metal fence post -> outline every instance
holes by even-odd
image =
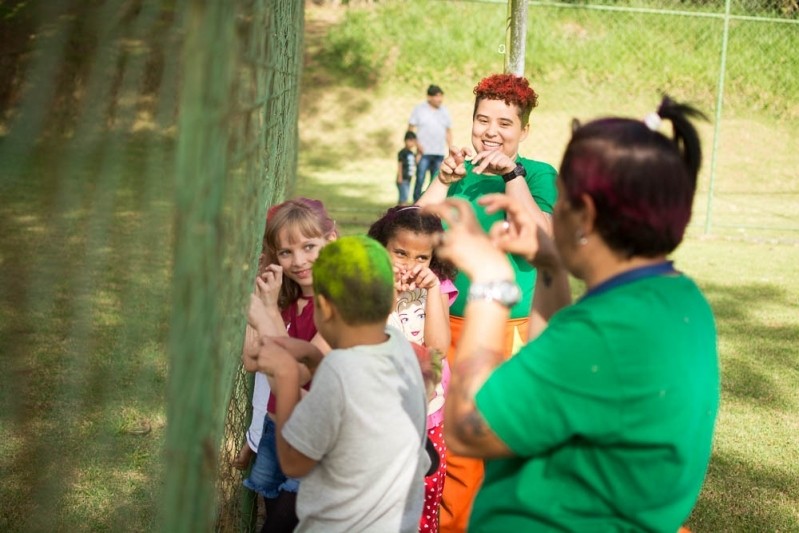
[[[722,46],[720,60],[720,66],[716,104],[714,130],[713,146],[711,157],[707,198],[706,216],[704,230],[704,234],[709,234],[711,227],[711,216],[717,154],[722,113],[724,90],[724,83],[726,72],[727,51],[728,47],[731,3],[731,0],[725,0],[725,6],[724,23],[722,39]]]
[[[524,76],[527,20],[527,0],[508,0],[508,27],[506,41],[505,72],[514,74],[520,76]]]

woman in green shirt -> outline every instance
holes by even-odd
[[[471,135],[471,147],[450,147],[450,154],[443,162],[436,178],[417,203],[422,206],[438,203],[447,198],[460,198],[470,203],[482,228],[487,231],[493,223],[504,218],[502,211],[487,213],[479,203],[479,199],[488,194],[502,192],[517,198],[531,216],[543,227],[550,232],[552,208],[555,202],[555,169],[547,163],[522,157],[518,149],[530,131],[530,114],[537,105],[539,97],[526,78],[509,74],[495,74],[483,78],[474,88],[475,99]],[[446,475],[440,517],[440,533],[458,533],[465,529],[474,497],[483,479],[483,461],[448,453]],[[535,267],[521,257],[508,254],[508,259],[514,271],[514,279],[520,289],[520,298],[510,310],[504,325],[504,356],[508,357],[528,339],[528,325],[536,330],[540,318],[530,313],[536,276]],[[454,282],[460,293],[450,309],[451,346],[447,356],[450,365],[455,363],[457,354],[455,349],[459,341],[470,282],[468,277],[459,273]]]
[[[480,203],[490,213],[503,208],[509,216],[484,234],[467,203],[451,199],[431,209],[449,225],[438,252],[470,277],[472,282],[456,364],[453,368],[444,422],[447,445],[457,453],[486,459],[485,479],[475,501],[470,522],[472,531],[677,531],[690,512],[698,496],[710,458],[712,437],[719,399],[719,378],[714,318],[709,305],[693,281],[674,269],[667,257],[681,241],[690,218],[701,154],[698,134],[688,118],[699,113],[665,98],[658,110],[643,121],[620,118],[599,119],[576,129],[566,149],[557,183],[558,197],[553,214],[553,241],[516,199],[502,194],[484,197]],[[505,252],[521,255],[539,270],[533,306],[549,323],[508,362],[502,362],[503,324],[519,294]],[[562,282],[569,273],[587,283],[587,293],[571,306]],[[672,122],[673,140],[658,132],[662,118]]]

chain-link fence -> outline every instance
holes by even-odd
[[[787,232],[799,231],[794,208],[799,198],[798,154],[789,139],[796,138],[799,106],[791,95],[799,92],[799,56],[793,51],[799,42],[799,12],[795,2],[749,2],[641,2],[576,4],[531,2],[528,47],[532,54],[527,63],[547,81],[552,63],[577,73],[589,73],[593,64],[607,67],[573,84],[563,79],[555,88],[558,108],[581,107],[576,100],[609,102],[608,111],[619,113],[652,95],[654,88],[695,103],[709,115],[710,125],[704,131],[706,158],[694,220],[695,229],[704,232],[720,230]],[[569,90],[563,98],[559,87]]]
[[[245,305],[258,257],[267,206],[282,197],[295,172],[303,5],[293,0],[122,0],[53,2],[44,0],[0,2],[0,193],[1,263],[4,272],[0,286],[0,349],[3,359],[0,418],[0,531],[193,530],[241,530],[248,503],[241,490],[241,474],[229,465],[243,438],[249,405],[247,378],[239,369]]]

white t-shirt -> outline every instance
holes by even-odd
[[[254,386],[252,398],[252,416],[251,423],[246,435],[247,442],[252,451],[257,453],[262,433],[267,404],[270,392],[270,387],[265,374],[256,371],[254,379]]]
[[[296,531],[342,532],[359,531],[417,531],[424,498],[424,475],[430,463],[425,448],[425,410],[427,404],[422,376],[415,353],[401,332],[387,325],[386,332],[390,338],[385,343],[329,351],[316,371],[310,391],[296,407],[283,429],[283,435],[290,445],[319,463],[301,481],[297,502],[297,512],[300,522]]]
[[[410,125],[416,127],[417,142],[421,146],[424,155],[435,155],[444,156],[448,154],[448,149],[446,135],[447,130],[451,128],[452,122],[448,111],[446,107],[442,105],[436,109],[427,102],[423,102],[415,107],[412,112],[409,121]]]

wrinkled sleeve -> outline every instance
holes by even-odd
[[[337,374],[332,367],[331,352],[323,361],[315,374],[310,391],[297,405],[283,428],[282,435],[291,446],[304,455],[314,460],[319,461],[331,450],[338,437],[338,432],[341,425],[344,398],[342,383]]]
[[[532,196],[539,207],[543,212],[552,214],[557,195],[556,181],[557,173],[555,169],[549,165],[542,163],[531,172],[528,171],[527,182]]]

